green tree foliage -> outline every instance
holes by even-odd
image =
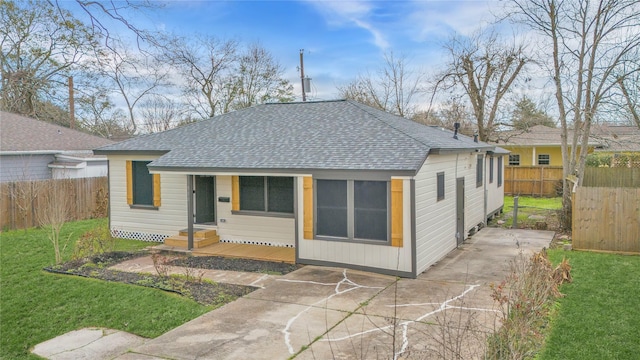
[[[544,111],[539,109],[531,99],[525,96],[521,100],[517,102],[511,116],[513,127],[518,130],[526,130],[537,125],[543,125],[549,127],[555,127],[556,125],[553,119]]]

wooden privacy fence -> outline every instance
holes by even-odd
[[[587,167],[585,170],[583,182],[582,186],[593,187],[627,187],[640,188],[640,168],[632,168],[614,167],[610,168],[606,167]]]
[[[563,177],[563,171],[562,167],[541,166],[506,166],[504,179],[505,195],[518,195],[541,196],[553,197],[558,196],[558,185],[561,192],[561,181]]]
[[[625,253],[640,253],[640,188],[585,187],[579,187],[574,194],[572,214],[572,245],[574,249],[618,252]]]
[[[13,229],[19,229],[39,226],[38,218],[42,211],[50,211],[56,199],[51,196],[53,191],[57,191],[60,197],[63,193],[66,200],[57,202],[68,204],[68,221],[81,220],[96,217],[102,217],[107,215],[108,187],[107,177],[96,177],[94,178],[60,179],[0,183],[0,229],[4,230]]]

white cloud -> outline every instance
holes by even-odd
[[[347,26],[355,26],[369,32],[373,38],[372,41],[378,48],[384,50],[389,47],[389,43],[382,32],[374,24],[373,20],[371,19],[375,2],[367,1],[313,1],[306,1],[322,14],[329,25],[338,27]]]

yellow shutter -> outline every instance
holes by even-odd
[[[399,247],[403,246],[403,179],[392,179],[391,182],[391,242],[392,246]]]
[[[153,174],[153,206],[158,207],[162,206],[161,205],[161,197],[160,178],[160,174]]]
[[[127,204],[132,205],[133,203],[133,193],[132,172],[132,161],[127,159],[126,164],[126,198]]]
[[[312,177],[308,176],[303,178],[303,227],[304,239],[313,239],[314,234],[313,227],[313,181]]]
[[[239,176],[232,176],[232,211],[238,211],[240,207],[240,201],[239,180]]]

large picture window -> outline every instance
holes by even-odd
[[[389,183],[385,181],[330,180],[316,180],[316,235],[321,236],[343,238],[354,240],[364,240],[387,241],[389,236],[388,226],[389,222]]]
[[[270,213],[276,213],[293,214],[294,210],[294,206],[293,177],[274,177],[252,176],[239,176],[239,211],[250,211]]]
[[[154,205],[153,196],[154,195],[153,188],[153,177],[149,172],[147,166],[151,161],[131,161],[132,171],[133,205],[145,205],[152,206]]]

